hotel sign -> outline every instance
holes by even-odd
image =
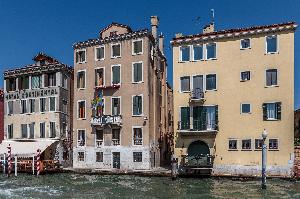
[[[57,88],[47,88],[43,89],[39,89],[23,90],[12,92],[5,93],[5,99],[8,100],[13,100],[24,99],[31,98],[46,97],[51,96],[58,95],[59,91],[59,89]]]
[[[117,115],[113,116],[109,115],[102,115],[104,116],[97,117],[93,117],[91,120],[91,124],[94,125],[100,125],[102,126],[108,124],[115,124],[120,125],[122,121],[122,119],[121,115]]]

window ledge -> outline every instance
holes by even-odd
[[[137,82],[132,82],[132,84],[137,84],[144,83],[144,81],[141,81]]]
[[[144,53],[142,52],[138,53],[132,53],[133,56],[140,55],[142,55]]]
[[[268,149],[268,151],[279,151],[279,149]]]
[[[218,89],[213,89],[209,90],[205,90],[205,92],[209,91],[207,92],[212,91],[218,91]]]
[[[111,59],[114,59],[121,58],[121,56],[114,56],[116,57],[111,57]]]
[[[245,80],[240,80],[240,82],[245,82],[250,81],[250,79],[248,80],[249,79]]]
[[[228,151],[238,151],[238,149],[228,149]]]
[[[273,85],[269,86],[265,86],[265,88],[270,88],[279,87],[279,85]]]
[[[262,149],[254,149],[254,151],[262,151]]]
[[[206,59],[206,61],[215,60],[217,60],[217,58],[208,58],[210,59]]]
[[[277,52],[266,52],[265,55],[268,55],[279,54],[278,50]]]
[[[77,120],[86,120],[86,118],[77,118]]]
[[[281,121],[278,119],[267,119],[264,121]]]
[[[192,91],[178,91],[181,93],[190,93]]]
[[[178,61],[178,63],[187,63],[191,61],[189,61]]]
[[[86,61],[82,61],[84,62],[76,62],[76,64],[83,64],[88,62]]]
[[[250,47],[246,48],[240,48],[240,50],[247,50],[252,48]]]
[[[144,117],[144,114],[140,114],[142,115],[132,115],[132,117]]]
[[[241,149],[241,151],[252,151],[252,149]]]
[[[87,88],[77,88],[79,92],[79,90],[85,90]]]
[[[95,61],[104,61],[106,59],[104,58],[100,59],[95,59]]]
[[[242,113],[239,114],[244,115],[251,115],[252,113],[251,112],[245,113],[240,112]]]

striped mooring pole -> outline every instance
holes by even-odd
[[[8,177],[9,177],[11,173],[11,168],[12,164],[11,160],[12,162],[11,155],[11,148],[10,143],[8,147],[7,146],[8,152]]]
[[[38,149],[37,152],[36,162],[37,166],[37,176],[41,175],[40,174],[40,168],[41,170],[40,165],[41,167],[40,162],[40,151],[42,150]]]

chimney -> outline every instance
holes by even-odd
[[[157,40],[157,33],[159,22],[159,20],[157,16],[151,16],[151,24],[152,34],[155,40],[156,42]]]
[[[204,33],[209,33],[214,32],[214,23],[211,23],[207,25],[203,28],[203,33],[206,34]]]
[[[164,37],[162,33],[161,33],[159,37],[159,50],[160,50],[163,55],[164,53]]]

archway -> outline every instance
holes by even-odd
[[[198,156],[210,154],[210,151],[208,146],[205,142],[198,140],[199,141],[195,141],[190,144],[188,148],[188,156]]]

